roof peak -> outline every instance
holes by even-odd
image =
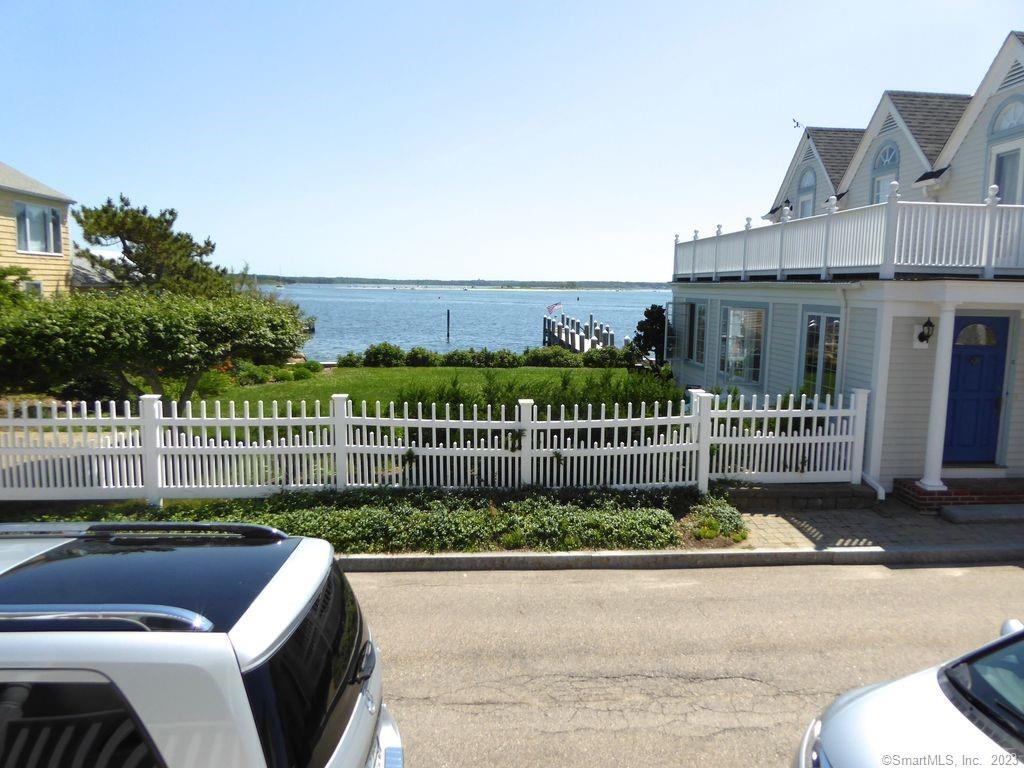
[[[809,131],[813,130],[820,131],[834,131],[857,132],[862,132],[866,129],[860,128],[837,127],[821,126],[804,126]]]

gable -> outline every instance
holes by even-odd
[[[971,95],[898,91],[887,91],[889,97],[910,133],[931,166],[938,156],[971,100]]]
[[[799,195],[800,181],[809,168],[815,174],[814,197],[817,206],[823,204],[829,196],[836,193],[836,185],[854,152],[863,131],[859,129],[806,127],[767,216],[774,216],[788,198],[794,204]]]

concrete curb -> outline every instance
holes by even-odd
[[[557,552],[552,553],[512,552],[374,555],[341,555],[337,558],[345,572],[410,572],[606,569],[666,569],[814,565],[937,565],[1024,562],[1024,545],[995,545],[954,546],[831,547],[822,549],[789,548],[745,550],[739,549],[640,551]]]

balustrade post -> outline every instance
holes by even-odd
[[[1001,200],[998,196],[999,189],[997,185],[990,185],[988,189],[988,194],[985,200],[984,234],[983,243],[983,278],[990,279],[994,278],[995,266],[996,225],[998,213],[998,204]]]
[[[695,282],[696,278],[695,266],[697,249],[697,242],[699,238],[699,231],[695,229],[693,233],[691,257],[691,267],[690,282]]]
[[[898,217],[899,187],[899,181],[893,180],[890,184],[890,191],[887,198],[885,216],[882,259],[878,274],[881,279],[893,279],[895,275]]]
[[[349,451],[348,428],[348,410],[349,394],[331,394],[331,412],[333,433],[332,437],[335,465],[335,488],[343,491],[348,485],[348,455]]]
[[[785,273],[783,260],[783,256],[785,248],[785,230],[786,224],[791,220],[791,209],[787,206],[783,206],[779,224],[780,228],[779,241],[779,250],[777,260],[777,280],[785,280]]]
[[[838,208],[836,195],[831,195],[828,199],[826,206],[825,233],[824,231],[822,261],[820,279],[824,281],[829,279],[832,218]]]
[[[163,412],[161,396],[156,394],[143,394],[139,400],[139,413],[141,421],[140,432],[140,440],[142,452],[142,476],[146,501],[149,505],[160,507],[163,502],[161,494],[162,478],[160,455],[161,428],[160,422]]]
[[[713,279],[714,283],[719,281],[719,252],[720,240],[722,232],[722,224],[716,225],[714,256]]]
[[[747,269],[748,245],[749,234],[751,227],[751,217],[747,217],[744,229],[742,253],[741,281],[748,281]]]

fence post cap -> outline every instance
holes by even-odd
[[[900,185],[898,181],[894,180],[890,182],[889,187],[890,191],[887,200],[889,202],[894,202],[898,201],[900,195],[899,194]]]
[[[333,401],[345,400],[349,400],[349,395],[343,393],[341,394],[335,393],[330,396]]]
[[[154,401],[158,401],[162,399],[162,395],[151,393],[147,393],[140,396],[140,400],[149,402]]]
[[[522,398],[524,399],[519,399],[518,402],[521,405],[533,405],[535,401],[531,398]]]
[[[998,185],[993,184],[988,187],[985,202],[988,205],[995,205],[999,203],[1000,199],[998,196],[999,189]]]

